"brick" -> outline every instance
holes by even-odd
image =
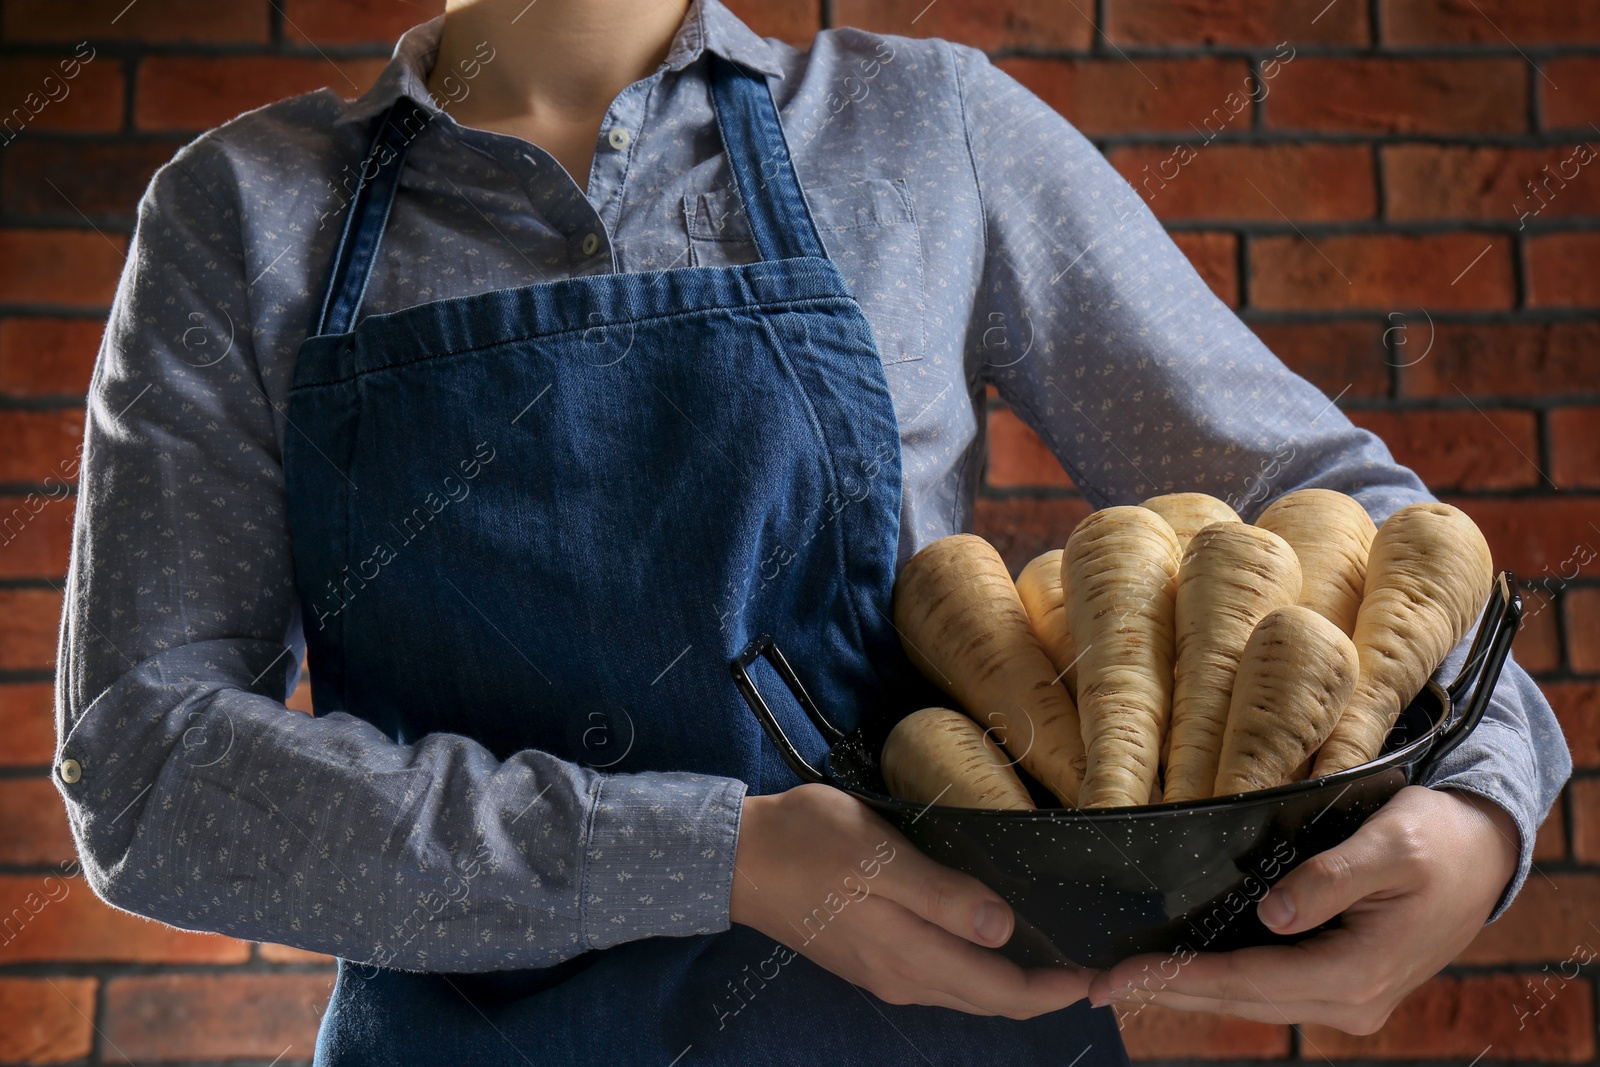
[[[173,156],[182,143],[178,140],[120,141],[34,141],[20,142],[7,150],[0,165],[0,187],[5,214],[14,217],[36,216],[70,218],[74,223],[80,220],[79,212],[95,219],[106,218],[131,223],[136,217],[138,202],[156,169]]]
[[[1600,901],[1600,873],[1532,873],[1508,910],[1496,922],[1486,925],[1455,961],[1460,964],[1489,965],[1559,961],[1569,956],[1581,931],[1587,931],[1586,920],[1593,918],[1595,901]],[[1592,942],[1600,948],[1600,935]]]
[[[135,104],[135,125],[146,130],[206,130],[245,112],[284,98],[327,87],[347,99],[367,90],[385,63],[379,59],[338,59],[250,56],[215,58],[151,56],[141,62]]]
[[[950,2],[930,4],[925,0],[835,0],[833,24],[857,27],[875,32],[917,37],[940,37],[965,43],[988,52],[1009,48],[1086,50],[1094,38],[1093,7],[1079,1],[1077,12],[1055,0],[992,0],[988,3]]]
[[[1566,621],[1568,656],[1573,670],[1582,673],[1600,673],[1600,588],[1565,589],[1560,598]]]
[[[1332,321],[1316,323],[1250,323],[1251,328],[1273,353],[1294,371],[1331,396],[1343,393],[1349,398],[1386,396],[1389,389],[1389,374],[1385,364],[1391,358],[1384,345],[1385,326],[1376,321]]]
[[[54,589],[0,588],[0,670],[27,670],[48,669],[54,665],[62,601],[62,595]]]
[[[1528,667],[1523,661],[1521,644],[1527,639],[1530,627],[1538,626],[1546,628],[1557,624],[1550,621],[1559,616],[1559,601],[1563,588],[1571,583],[1548,574],[1525,580],[1521,573],[1513,572],[1514,583],[1523,602],[1523,622],[1517,638],[1517,645],[1511,650],[1518,663]],[[1495,565],[1498,569],[1501,565],[1500,560],[1496,559]]]
[[[96,979],[56,976],[43,978],[0,978],[0,1017],[7,1021],[0,1029],[0,1061],[7,1063],[49,1064],[84,1059],[92,1052],[94,1003],[98,983]]]
[[[1528,286],[1527,300],[1530,306],[1545,307],[1600,307],[1600,272],[1594,271],[1594,264],[1600,261],[1600,233],[1560,233],[1534,236],[1527,240]]]
[[[1581,862],[1592,864],[1600,863],[1600,778],[1589,777],[1573,780],[1568,787],[1573,814],[1573,832],[1574,858]]]
[[[1580,769],[1600,769],[1600,685],[1589,682],[1548,682],[1541,687],[1555,712],[1570,750],[1574,767]]]
[[[398,4],[388,0],[283,0],[285,36],[293,42],[344,45],[374,43],[392,44],[408,29],[443,12],[443,0],[415,0]]]
[[[1476,233],[1441,233],[1425,235],[1374,234],[1318,237],[1315,241],[1299,235],[1255,237],[1250,243],[1250,305],[1265,309],[1346,309],[1369,308],[1384,312],[1425,306],[1434,312],[1452,309],[1486,310],[1513,306],[1512,242],[1507,236]]]
[[[101,901],[80,876],[40,875],[0,875],[0,957],[6,964],[37,962],[198,963],[229,964],[245,962],[249,957],[249,943],[214,934],[184,931],[113,908]]]
[[[55,730],[53,714],[53,684],[45,682],[0,684],[0,766],[19,767],[47,765],[52,762],[55,748]]]
[[[320,1016],[332,987],[332,975],[266,974],[193,975],[172,974],[111,979],[105,988],[105,1039],[133,1060],[252,1059],[266,1061],[278,1056],[298,1062],[309,1059],[314,1048]]]
[[[1134,132],[1175,132],[1197,144],[1212,135],[1249,130],[1255,105],[1244,99],[1254,87],[1249,66],[1244,60],[1218,58],[1111,60],[1063,60],[1015,56],[995,63],[1087,134],[1124,134]],[[1230,102],[1228,93],[1241,94]]]
[[[1583,42],[1600,42],[1600,8],[1588,3],[1526,3],[1521,0],[1381,0],[1380,23],[1384,45],[1487,44],[1500,49],[1508,39],[1518,44],[1555,44],[1568,45]]]
[[[1531,496],[1512,499],[1492,497],[1454,497],[1449,501],[1467,512],[1480,527],[1491,548],[1496,569],[1511,569],[1521,582],[1546,582],[1558,588],[1580,575],[1589,578],[1600,574],[1600,517],[1600,500],[1574,496]]]
[[[1296,45],[1323,44],[1365,45],[1371,42],[1366,5],[1349,3],[1328,5],[1326,0],[1107,0],[1105,32],[1110,41],[1130,46],[1199,45],[1269,46],[1288,41]]]
[[[1394,411],[1352,410],[1347,413],[1353,422],[1381,436],[1400,463],[1412,468],[1430,489],[1505,489],[1534,486],[1539,483],[1537,422],[1534,412],[1500,408],[1477,410],[1420,410]]]
[[[39,484],[52,475],[59,478],[64,471],[75,471],[77,458],[84,434],[84,411],[80,407],[45,411],[20,410],[0,411],[0,440],[5,440],[7,448],[0,450],[0,483],[28,483]]]
[[[1550,478],[1559,486],[1566,488],[1584,487],[1589,488],[1600,487],[1600,421],[1600,406],[1560,407],[1551,412],[1549,418],[1552,446]]]
[[[1574,130],[1587,138],[1593,131],[1592,123],[1600,112],[1600,56],[1562,56],[1549,59],[1542,64],[1543,75],[1536,82],[1541,98],[1541,126],[1547,130]]]
[[[1367,219],[1375,214],[1376,202],[1371,151],[1367,147],[1329,144],[1281,145],[1206,144],[1198,137],[1190,141],[1193,153],[1178,152],[1174,146],[1133,146],[1111,150],[1109,158],[1123,176],[1139,190],[1157,216],[1166,220],[1260,221],[1279,223],[1285,216],[1296,221],[1325,221]]]
[[[1184,1012],[1147,1003],[1148,1005],[1116,1008],[1122,1038],[1132,1060],[1247,1059],[1285,1058],[1289,1053],[1290,1031],[1288,1026],[1259,1023],[1217,1014]]]
[[[1264,104],[1266,126],[1276,129],[1332,130],[1406,134],[1515,133],[1527,129],[1526,66],[1522,59],[1434,58],[1420,59],[1299,57],[1280,69],[1273,92]]]
[[[1061,464],[1041,439],[1011,410],[1007,408],[991,412],[988,419],[988,464],[986,474],[986,485],[999,488],[1036,487],[1072,487],[1073,483]]]
[[[0,840],[0,864],[24,866],[53,864],[73,859],[76,854],[63,803],[49,778],[42,774],[36,778],[0,780],[0,825],[6,826],[6,833]]]
[[[1558,799],[1537,831],[1532,858],[1535,863],[1543,863],[1564,858],[1566,854],[1566,837],[1565,820],[1562,806]]]
[[[1063,546],[1074,527],[1092,509],[1081,497],[1055,497],[1043,498],[1025,497],[1007,498],[979,497],[975,505],[974,532],[990,541],[996,548],[1014,576],[1032,559],[1046,551]]]
[[[1383,148],[1387,216],[1395,221],[1481,219],[1520,223],[1518,228],[1555,218],[1600,215],[1600,151],[1570,144],[1540,148],[1468,147],[1425,145],[1397,145]]]
[[[1584,1062],[1594,1055],[1595,1042],[1591,984],[1585,978],[1573,982],[1546,1002],[1538,1015],[1525,1020],[1515,1012],[1520,1004],[1528,1014],[1541,1003],[1528,992],[1523,976],[1509,974],[1466,977],[1435,977],[1414,991],[1395,1009],[1385,1026],[1372,1036],[1354,1036],[1322,1025],[1302,1026],[1303,1056],[1319,1059],[1397,1059],[1469,1061],[1491,1048],[1494,1059],[1557,1062]]]
[[[1516,662],[1532,674],[1539,675],[1556,671],[1561,665],[1561,645],[1558,622],[1559,614],[1556,610],[1533,610],[1542,602],[1535,597],[1545,595],[1540,592],[1533,595],[1523,592],[1525,609],[1522,625],[1515,640],[1513,654]]]
[[[104,329],[104,323],[98,319],[10,317],[0,320],[0,393],[15,396],[36,396],[86,393]]]
[[[1500,324],[1448,324],[1418,320],[1407,329],[1414,335],[1411,342],[1420,357],[1396,357],[1396,362],[1411,364],[1400,371],[1402,396],[1545,397],[1600,393],[1594,372],[1594,353],[1600,350],[1600,321]]]
[[[319,963],[334,964],[334,957],[324,954],[271,943],[260,943],[258,946],[260,958],[268,962],[282,964],[315,964]]]
[[[142,43],[169,42],[238,42],[265,43],[269,40],[268,3],[263,0],[234,0],[220,5],[209,0],[163,0],[159,4],[139,3],[130,6],[127,0],[81,0],[67,7],[50,0],[8,0],[4,6],[3,33],[7,41],[36,41],[127,40]]]
[[[53,491],[16,495],[0,495],[0,578],[61,578],[65,576],[69,560],[75,497],[63,494],[64,483],[53,483]]]
[[[91,230],[61,229],[4,229],[0,231],[0,302],[56,304],[87,308],[109,308],[125,260],[127,241],[123,235],[104,235]]]
[[[1217,297],[1230,307],[1237,308],[1239,304],[1239,288],[1237,264],[1238,238],[1231,233],[1186,231],[1171,235],[1175,243],[1184,253]]]
[[[726,0],[726,5],[758,35],[778,38],[802,50],[808,49],[822,24],[822,0],[797,0],[782,4],[772,4],[767,0]]]
[[[99,56],[87,50],[66,49],[57,57],[8,56],[0,71],[0,145],[28,131],[114,132],[123,128],[125,76],[121,62]]]

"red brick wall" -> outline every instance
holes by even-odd
[[[1600,9],[1592,0],[812,0],[779,4],[735,3],[757,31],[801,42],[823,24],[948,37],[981,47],[1094,138],[1151,203],[1217,291],[1279,353],[1484,526],[1500,563],[1537,582],[1517,654],[1545,682],[1573,746],[1577,777],[1540,834],[1537,870],[1514,908],[1370,1038],[1145,1009],[1125,1035],[1137,1059],[1596,1062],[1594,967],[1557,989],[1561,962],[1600,942],[1600,580],[1600,445],[1600,229],[1600,167],[1565,165],[1583,138],[1600,139]],[[368,85],[399,31],[439,9],[439,0],[86,0],[7,0],[0,10],[0,115],[19,105],[87,38],[95,54],[14,139],[0,134],[0,516],[73,467],[85,390],[141,191],[155,168],[192,135],[247,108],[327,83],[349,96]],[[25,527],[0,536],[0,919],[21,913],[0,935],[0,1063],[308,1061],[330,978],[326,961],[296,951],[174,931],[109,910],[70,874],[71,837],[46,775],[53,745],[49,694],[73,503],[52,498]],[[1084,508],[1055,459],[995,400],[980,526],[1016,566],[1063,539]],[[1172,153],[1254,73],[1269,87],[1173,177]]]

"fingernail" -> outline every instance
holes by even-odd
[[[1005,908],[991,901],[985,901],[980,906],[975,916],[974,929],[979,939],[984,942],[994,944],[1001,944],[1008,938],[1010,931],[1010,921]]]
[[[1287,925],[1294,919],[1295,911],[1292,900],[1285,891],[1275,890],[1268,893],[1259,906],[1258,915],[1262,922],[1269,927],[1275,929]]]
[[[1091,997],[1091,1005],[1097,1008],[1107,1006],[1121,1001],[1131,994],[1131,989],[1114,987]]]

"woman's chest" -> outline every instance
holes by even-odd
[[[535,168],[520,176],[470,171],[409,176],[402,183],[364,301],[365,313],[389,311],[425,302],[582,276],[733,266],[760,259],[739,194],[725,171],[713,177],[711,165],[599,208],[562,173],[541,177]],[[820,238],[870,323],[885,366],[926,359],[932,347],[947,350],[965,324],[945,306],[936,313],[927,278],[935,270],[947,285],[965,275],[968,297],[974,291],[980,248],[955,253],[946,239],[926,233],[916,189],[905,175],[846,178],[830,175],[827,181],[806,186],[805,197]]]

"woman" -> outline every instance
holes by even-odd
[[[1287,371],[1206,288],[1134,193],[1077,132],[973,49],[945,42],[826,30],[807,54],[755,36],[716,0],[467,0],[406,34],[373,90],[350,102],[323,90],[242,115],[184,148],[151,182],[95,374],[62,651],[59,777],[91,886],[111,903],[176,925],[328,951],[342,960],[318,1046],[318,1063],[639,1063],[1126,1062],[1108,1001],[1134,988],[1138,959],[1109,972],[1018,968],[993,951],[1013,930],[1007,904],[974,880],[937,866],[843,793],[796,784],[738,699],[726,667],[754,633],[776,633],[823,704],[845,723],[932,703],[886,619],[894,572],[921,544],[969,525],[982,451],[983,385],[991,382],[1044,438],[1097,506],[1184,488],[1237,497],[1272,475],[1271,496],[1311,483],[1350,491],[1378,518],[1427,491],[1314,388]],[[1526,874],[1533,833],[1571,767],[1551,713],[1525,674],[1510,667],[1485,723],[1430,784],[1404,790],[1344,845],[1295,869],[1260,905],[1267,925],[1292,933],[1344,912],[1343,928],[1295,947],[1200,957],[1144,998],[1178,1007],[1369,1030],[1505,906]],[[318,715],[285,712],[307,647]],[[823,745],[792,706],[777,709],[811,756]]]

